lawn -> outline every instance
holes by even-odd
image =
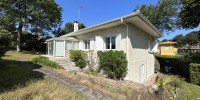
[[[0,95],[0,99],[59,99],[84,99],[84,97],[71,91],[66,87],[50,79],[49,79],[42,74],[37,72],[35,72],[29,69],[24,66],[22,66],[17,62],[14,60],[21,59],[27,59],[31,64],[31,59],[38,56],[39,55],[32,54],[28,52],[23,53],[25,52],[19,53],[10,51],[6,53],[7,54],[3,57],[4,63],[3,67],[1,64],[0,69],[0,91],[2,92]],[[44,66],[40,66],[45,68],[56,72],[75,81],[92,88],[105,94],[109,96],[114,99],[120,100],[133,99],[137,99],[139,96],[141,100],[158,100],[155,98],[157,98],[153,92],[147,92],[147,88],[141,87],[137,85],[132,82],[127,82],[108,79],[104,77],[99,77],[98,75],[94,74],[94,75],[82,72],[67,72],[61,69],[56,69]],[[174,99],[176,100],[200,100],[200,86],[194,85],[187,82],[182,78],[172,75],[168,75],[160,73],[161,78],[170,77],[172,81],[176,80],[180,80],[181,86],[178,91],[178,97]],[[169,88],[174,88],[169,84],[165,86],[168,90],[172,90]],[[166,99],[169,98],[168,96]]]
[[[72,91],[63,85],[57,82],[46,77],[41,73],[34,71],[33,71],[25,66],[23,66],[17,61],[15,60],[22,59],[26,59],[31,63],[32,58],[39,56],[28,52],[22,52],[20,53],[16,52],[10,51],[6,53],[4,57],[2,57],[2,62],[0,66],[0,100],[33,100],[31,99],[40,100],[44,99],[51,100],[55,100],[53,99],[60,100],[70,100],[68,99],[80,100],[85,99],[83,96]]]
[[[170,78],[171,82],[167,83],[165,87],[166,91],[168,91],[169,94],[173,93],[174,87],[172,85],[174,81],[174,84],[176,80],[176,85],[177,83],[179,87],[178,91],[178,95],[176,99],[175,97],[175,100],[200,100],[200,86],[196,85],[194,85],[185,81],[185,78],[173,75],[168,75],[160,73],[159,75],[161,80],[162,77],[162,79],[166,79],[167,77]]]

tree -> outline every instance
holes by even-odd
[[[164,42],[169,41],[167,39],[163,39],[162,42]]]
[[[66,26],[62,29],[60,26],[57,30],[56,29],[53,33],[55,37],[59,37],[59,36],[67,34],[74,31],[74,24],[72,22],[68,22],[64,25]],[[80,23],[78,24],[79,30],[85,28],[86,26],[85,27],[84,23]]]
[[[191,32],[185,36],[185,42],[190,45],[194,45],[194,44],[198,43],[199,39],[199,32],[198,31],[194,31],[192,32]]]
[[[185,37],[181,34],[176,36],[172,39],[173,42],[177,42],[177,44],[175,44],[175,46],[180,47],[184,46],[185,44]]]
[[[178,22],[178,18],[179,2],[176,0],[159,0],[157,4],[155,5],[150,5],[142,4],[141,6],[137,6],[137,9],[133,10],[136,11],[138,9],[139,9],[141,13],[145,16],[146,16],[147,19],[150,20],[151,23],[161,32],[167,32],[176,30],[174,29],[180,26],[177,25]]]
[[[10,26],[15,27],[15,30],[13,31],[17,31],[17,51],[21,51],[21,38],[22,30],[25,29],[32,31],[30,32],[39,33],[46,33],[50,31],[54,28],[58,26],[61,22],[62,16],[61,11],[62,13],[62,8],[57,4],[56,4],[54,0],[0,0],[0,8],[1,6],[0,15],[0,22],[3,24],[4,28],[10,28],[6,26]]]
[[[67,34],[74,31],[74,24],[72,22],[68,22],[64,25],[66,26],[63,28],[64,33]],[[79,30],[85,28],[86,27],[83,23],[79,23],[78,26]]]
[[[179,17],[181,21],[180,21],[183,28],[188,29],[192,29],[198,27],[200,23],[200,0],[180,0],[182,5],[181,10],[179,14]]]

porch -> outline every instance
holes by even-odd
[[[79,40],[72,37],[66,37],[64,38],[60,37],[58,38],[53,38],[46,40],[47,42],[47,55],[55,57],[69,57],[70,53],[70,50],[78,50],[79,48]]]

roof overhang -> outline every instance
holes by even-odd
[[[72,32],[68,34],[61,36],[62,37],[66,37],[79,35],[102,29],[103,29],[119,25],[123,24],[122,23],[121,21],[122,17],[125,23],[130,23],[139,28],[148,34],[156,38],[159,38],[163,36],[154,26],[155,25],[150,24],[152,23],[150,22],[140,13],[135,13],[125,16],[121,17],[108,21],[102,23],[86,28],[79,30],[75,32]]]
[[[63,40],[76,41],[80,41],[78,39],[71,37],[59,37],[55,38],[51,38],[46,40],[46,41],[59,40]]]

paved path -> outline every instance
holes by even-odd
[[[59,74],[49,70],[42,68],[39,66],[26,62],[26,60],[24,59],[20,59],[16,61],[20,62],[19,63],[32,69],[32,70],[40,72],[44,74],[48,77],[55,80],[71,89],[72,90],[83,95],[87,100],[110,100],[112,99],[107,96],[101,93],[90,88],[80,84],[70,79]]]

